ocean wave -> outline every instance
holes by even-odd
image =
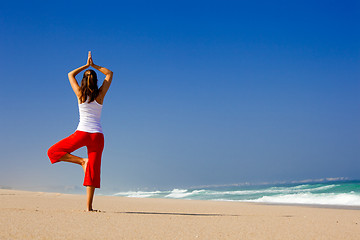
[[[350,181],[342,183],[337,182],[329,183],[317,183],[313,184],[305,183],[298,185],[292,185],[286,184],[274,185],[266,187],[262,186],[251,186],[241,187],[237,186],[229,187],[204,188],[192,189],[180,189],[176,188],[172,190],[160,191],[137,191],[119,192],[112,195],[117,196],[144,198],[159,198],[182,199],[212,200],[217,201],[233,201],[290,204],[315,204],[338,205],[360,206],[360,181]]]
[[[173,189],[169,194],[164,197],[169,198],[185,198],[190,196],[193,195],[204,193],[207,190],[196,190],[190,191],[186,189]]]
[[[335,184],[319,186],[320,185],[313,185],[305,184],[307,185],[302,185],[290,187],[273,187],[265,191],[270,192],[278,193],[289,192],[306,192],[321,191],[328,190],[338,186],[340,185],[335,185]]]
[[[114,196],[121,196],[128,197],[143,198],[147,198],[155,196],[162,193],[161,191],[143,192],[145,191],[129,191],[127,192],[123,192],[115,193]]]
[[[136,191],[120,192],[113,195],[115,196],[136,197],[141,198],[160,197],[181,199],[182,198],[189,198],[187,199],[196,198],[207,199],[212,200],[219,199],[219,197],[223,197],[227,200],[226,195],[228,198],[237,197],[243,197],[255,195],[260,195],[283,194],[291,194],[312,192],[321,191],[333,188],[338,185],[331,185],[315,187],[309,187],[309,185],[300,185],[302,186],[288,187],[274,187],[266,189],[250,190],[235,190],[221,191],[201,189],[196,190],[180,189],[174,189],[171,191],[148,191],[150,192],[142,191]]]
[[[244,190],[222,191],[214,191],[204,190],[207,194],[212,195],[244,195],[265,194],[278,194],[291,193],[310,192],[314,192],[328,190],[338,186],[339,185],[332,184],[334,185],[331,185],[315,187],[308,185],[303,185],[292,187],[274,187],[266,189],[250,190]]]
[[[329,193],[318,194],[304,193],[297,194],[278,195],[272,196],[264,196],[258,199],[252,200],[247,200],[247,202],[271,203],[290,204],[310,204],[331,205],[337,205],[356,206],[360,206],[360,194],[350,193],[343,193],[339,194]]]

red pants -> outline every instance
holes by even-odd
[[[64,156],[66,153],[70,153],[80,148],[85,146],[87,147],[88,157],[89,161],[85,173],[84,181],[83,186],[92,186],[96,188],[100,188],[100,179],[101,161],[102,153],[104,146],[104,135],[101,133],[91,133],[80,131],[75,131],[75,133],[53,145],[48,151],[48,155],[52,164],[58,162],[60,158]]]

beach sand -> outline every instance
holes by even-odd
[[[360,239],[360,210],[348,209],[321,208],[301,206],[265,205],[245,203],[189,200],[131,198],[104,196],[94,196],[94,207],[102,212],[84,212],[86,195],[77,195],[9,190],[0,189],[0,239],[249,239],[253,240],[278,239],[290,240],[301,239],[334,239],[338,240],[355,239]]]

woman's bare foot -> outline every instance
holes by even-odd
[[[90,209],[89,211],[89,209],[85,211],[90,212],[102,212],[99,210]]]
[[[86,170],[88,162],[88,158],[83,158],[83,163],[81,165],[83,168],[85,174]]]

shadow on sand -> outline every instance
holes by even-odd
[[[127,214],[134,214],[151,215],[166,215],[183,216],[241,216],[239,215],[221,214],[216,214],[198,213],[180,213],[162,212],[116,212],[114,213]]]

